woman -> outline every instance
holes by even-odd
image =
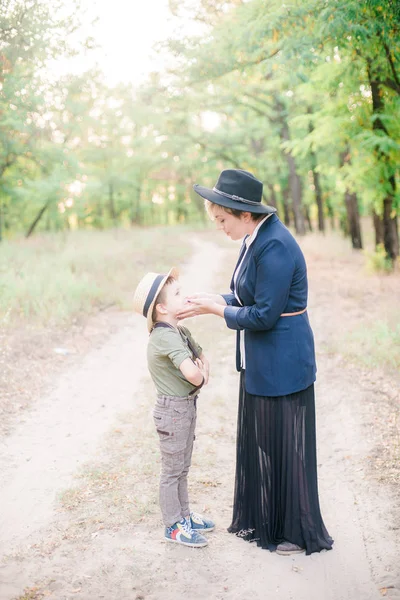
[[[307,314],[307,275],[304,257],[295,239],[275,215],[276,209],[262,204],[262,184],[249,171],[223,170],[213,190],[195,184],[194,190],[205,199],[207,211],[218,227],[234,240],[244,238],[238,261],[231,282],[231,293],[223,295],[199,294],[190,297],[179,317],[186,318],[202,314],[214,314],[224,318],[228,327],[237,331],[236,361],[240,376],[236,477],[233,519],[229,531],[283,555],[305,552],[309,554],[331,548],[333,543],[324,525],[320,512],[317,481],[314,388],[316,370],[313,337]]]

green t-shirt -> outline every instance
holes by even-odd
[[[183,397],[188,395],[194,389],[194,385],[185,379],[179,368],[181,364],[185,359],[189,358],[193,359],[193,355],[177,329],[168,327],[156,327],[150,335],[147,350],[148,369],[157,390],[157,394]],[[202,349],[195,341],[186,327],[180,326],[180,328],[184,334],[188,338],[200,356]]]

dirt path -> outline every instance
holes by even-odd
[[[367,408],[375,392],[365,388],[352,367],[346,367],[340,356],[330,353],[327,339],[332,323],[328,288],[316,285],[309,308],[320,352],[318,359],[317,409],[320,495],[325,522],[336,543],[332,552],[286,558],[259,549],[225,532],[230,519],[234,473],[237,394],[237,375],[233,369],[233,334],[213,318],[198,319],[190,325],[211,358],[214,377],[201,396],[197,441],[191,477],[191,493],[195,509],[213,514],[218,529],[209,535],[210,547],[200,551],[162,543],[157,496],[158,450],[150,416],[154,393],[145,366],[146,333],[142,318],[127,314],[125,326],[104,344],[62,375],[55,389],[32,409],[27,418],[1,445],[0,541],[0,600],[53,598],[59,600],[78,598],[85,600],[175,600],[180,598],[242,600],[249,597],[262,600],[271,598],[305,600],[367,600],[400,598],[395,531],[391,531],[393,501],[386,489],[371,481],[367,469],[371,446],[370,415]],[[183,276],[183,286],[189,290],[221,290],[235,259],[235,250],[226,250],[204,241],[196,244],[196,251]]]

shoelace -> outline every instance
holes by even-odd
[[[193,531],[188,522],[186,519],[183,519],[184,522],[182,523],[181,521],[181,524],[183,528],[187,533],[192,534],[193,534]]]
[[[179,523],[186,533],[192,534],[193,532],[193,531],[188,522],[186,519],[182,519]],[[174,526],[172,526],[168,528],[169,533],[171,533],[173,529]]]
[[[192,512],[191,515],[191,517],[198,521],[204,522],[202,518],[198,513]]]

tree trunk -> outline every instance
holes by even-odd
[[[305,235],[305,225],[302,207],[302,193],[301,180],[297,173],[295,159],[290,153],[285,151],[284,153],[284,157],[287,163],[289,171],[289,186],[291,194],[293,214],[294,218],[295,230],[298,235]],[[279,99],[275,99],[275,105],[278,115],[278,119],[281,125],[280,134],[282,141],[286,142],[290,141],[290,134],[285,115],[285,108]]]
[[[102,195],[101,197],[100,195],[99,200],[96,204],[96,227],[101,230],[104,229],[104,222],[103,213],[106,211],[103,211],[103,206]]]
[[[384,244],[384,234],[383,221],[377,213],[373,209],[373,222],[375,234],[375,244],[376,248],[379,244]]]
[[[315,170],[315,166],[313,166],[312,171],[315,190],[315,197],[317,206],[318,216],[318,230],[321,232],[325,232],[324,211],[323,204],[322,189],[321,189],[319,173]]]
[[[312,150],[310,154],[311,160],[311,165],[313,177],[313,181],[318,214],[318,231],[325,232],[324,212],[323,205],[322,189],[321,189],[319,173],[316,169],[317,165],[317,160],[316,155]],[[314,130],[313,124],[310,120],[309,125],[309,131],[311,134]],[[307,113],[310,114],[313,112],[309,106]]]
[[[28,229],[27,233],[25,235],[26,238],[29,238],[31,236],[42,217],[50,204],[50,200],[48,200],[42,207],[37,215]]]
[[[309,231],[312,232],[313,230],[312,223],[310,217],[309,207],[307,205],[303,205],[304,215],[305,213],[305,219],[307,223]]]
[[[285,159],[286,159],[289,171],[289,185],[292,201],[292,207],[296,234],[303,235],[305,234],[305,226],[302,208],[302,194],[301,181],[296,170],[296,164],[293,156],[289,152],[284,152]],[[290,139],[288,126],[286,122],[283,122],[281,133],[282,141],[289,141]]]
[[[130,222],[131,220],[131,226],[135,224],[140,225],[141,223],[141,193],[142,189],[140,184],[133,194],[132,196],[131,213]]]
[[[359,214],[357,195],[346,190],[345,195],[345,202],[347,217],[348,232],[350,235],[352,243],[352,247],[355,249],[361,249],[363,248]]]
[[[0,170],[0,177],[2,178],[4,173],[9,166],[11,166],[16,159],[16,156],[12,159],[9,158],[1,167]],[[0,242],[2,241],[3,237],[3,214],[2,212],[3,208],[3,204],[1,200],[0,201]]]
[[[394,261],[399,254],[399,246],[398,225],[397,216],[392,217],[393,205],[393,196],[390,195],[386,197],[384,201],[383,224],[383,228],[384,246],[387,253],[391,260]],[[395,191],[395,182],[394,177],[390,177],[390,182],[393,190]]]
[[[268,203],[272,206],[276,208],[277,208],[277,204],[276,193],[273,185],[272,184],[268,184],[268,187],[270,191],[270,195]]]
[[[329,217],[331,229],[334,231],[336,227],[334,215],[334,212],[330,197],[328,196],[325,203],[327,212],[327,216]]]
[[[187,211],[186,206],[184,201],[185,199],[184,192],[178,184],[176,191],[176,214],[178,223],[186,222],[187,218]]]
[[[385,171],[393,173],[388,177],[388,181],[391,192],[386,195],[383,202],[383,243],[387,255],[393,262],[399,254],[399,242],[397,216],[393,212],[393,205],[396,192],[396,185],[394,173],[394,165],[391,164],[389,155],[378,148],[376,151],[377,158],[384,163]],[[373,76],[371,66],[371,60],[368,63],[368,74],[372,97],[373,111],[375,118],[373,122],[373,129],[385,133],[389,138],[389,134],[383,122],[378,115],[384,111],[384,101],[380,82]]]
[[[362,239],[358,201],[356,193],[350,191],[346,188],[344,199],[346,209],[347,221],[346,234],[351,236],[352,246],[355,249],[363,249]],[[349,148],[347,148],[340,156],[341,167],[346,163],[350,164],[351,161]]]
[[[109,183],[109,210],[110,216],[115,225],[117,217],[116,213],[114,197],[114,188],[113,183],[111,180]]]
[[[288,228],[290,225],[290,221],[289,200],[289,189],[285,188],[282,193],[282,197],[284,213],[284,223]]]

